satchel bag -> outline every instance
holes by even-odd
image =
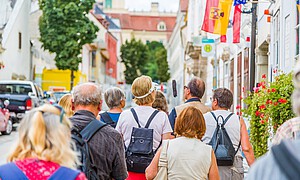
[[[169,140],[164,140],[162,144],[162,149],[159,160],[158,167],[158,172],[155,178],[153,179],[156,180],[167,180],[168,178],[168,167],[167,152],[169,144]]]

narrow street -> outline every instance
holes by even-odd
[[[6,159],[11,150],[15,143],[18,137],[17,138],[18,134],[17,131],[13,131],[10,135],[1,135],[0,138],[0,165],[4,164],[5,162],[6,164]]]

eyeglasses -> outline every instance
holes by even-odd
[[[63,118],[65,114],[64,108],[63,108],[59,105],[57,104],[52,105],[57,108],[60,112],[59,119],[60,123],[62,123]]]
[[[188,86],[184,86],[184,89],[189,89],[189,87]]]

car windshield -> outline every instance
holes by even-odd
[[[32,92],[32,88],[31,87],[29,84],[0,84],[0,94],[13,94],[28,95],[29,92]]]

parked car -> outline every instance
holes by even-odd
[[[10,103],[7,107],[10,113],[12,121],[13,124],[20,121],[24,116],[26,112],[30,110],[35,107],[37,107],[44,103],[44,95],[42,89],[36,84],[30,81],[29,81],[8,80],[10,81],[0,81],[0,100],[4,101],[6,99],[10,101]]]
[[[61,97],[66,94],[71,93],[67,91],[55,91],[57,92],[53,92],[53,94],[56,98],[57,103],[58,103]]]
[[[45,102],[50,104],[54,104],[58,103],[58,101],[55,95],[54,96],[54,92],[50,91],[46,91],[45,93],[44,91]]]
[[[7,100],[4,101],[4,103],[1,99],[0,102],[0,130],[1,134],[6,135],[7,135],[11,134],[13,127],[12,122],[10,118],[10,114],[8,109],[5,108],[9,105],[9,101]]]

